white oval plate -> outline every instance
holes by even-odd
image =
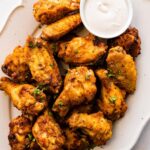
[[[142,53],[137,59],[138,78],[137,85],[137,89],[135,93],[128,98],[128,105],[129,107],[125,117],[115,123],[113,131],[113,138],[108,142],[106,146],[96,148],[96,150],[129,150],[133,147],[137,140],[140,134],[150,117],[150,100],[149,96],[150,92],[149,88],[150,82],[150,17],[149,19],[150,11],[150,0],[133,0],[134,15],[132,25],[137,27],[139,29],[140,35],[142,39]],[[24,0],[24,7],[19,8],[14,11],[0,36],[0,64],[1,66],[6,56],[11,53],[14,47],[20,44],[24,44],[26,37],[34,32],[38,25],[35,21],[32,14],[32,6],[35,0]],[[0,92],[0,121],[1,125],[0,130],[0,138],[1,136],[0,145],[1,149],[6,150],[10,149],[8,144],[8,140],[7,138],[9,130],[8,125],[11,117],[15,117],[18,113],[14,108],[11,108],[9,101],[6,95],[2,92]],[[0,70],[0,76],[4,75]]]

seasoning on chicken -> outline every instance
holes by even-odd
[[[37,142],[40,146],[42,150],[61,150],[62,146],[64,145],[65,139],[59,126],[55,121],[52,114],[49,110],[47,110],[40,116],[39,116],[32,129],[33,136],[34,136]]]
[[[26,46],[25,47],[27,54],[28,59],[28,63],[32,76],[33,79],[39,83],[45,85],[49,85],[50,89],[50,91],[54,93],[58,93],[60,89],[62,83],[61,78],[61,77],[58,66],[53,56],[53,54],[50,49],[48,51],[45,45],[43,45],[43,42],[39,42],[39,38],[38,40],[31,37],[30,36],[27,40]]]
[[[122,117],[125,113],[127,109],[127,105],[124,99],[124,95],[125,96],[121,89],[118,88],[108,76],[109,76],[108,71],[103,69],[100,69],[96,71],[97,76],[98,76],[101,81],[102,85],[101,92],[101,97],[99,101],[98,102],[100,109],[104,114],[107,118],[113,121],[117,120]]]
[[[81,114],[75,113],[68,119],[68,123],[71,128],[74,129],[80,129],[83,133],[88,135],[90,137],[94,144],[98,146],[101,145],[105,144],[112,136],[112,122],[104,118],[102,111],[97,113],[91,114],[90,115],[82,113]]]
[[[119,87],[123,88],[128,93],[132,93],[134,92],[136,88],[137,72],[135,62],[134,62],[132,57],[128,54],[126,54],[126,53],[122,47],[118,46],[117,47],[111,48],[109,51],[107,59],[106,59],[108,67],[108,70],[112,77]]]
[[[0,90],[2,90],[6,92],[10,98],[12,102],[15,107],[23,112],[23,114],[34,116],[38,115],[47,105],[46,95],[41,91],[33,86],[28,84],[18,84],[11,81],[10,79],[4,77],[0,79]]]
[[[39,1],[35,3],[33,7],[33,14],[36,20],[41,23],[44,24],[49,24],[54,22],[62,18],[69,13],[73,11],[75,11],[79,9],[80,5],[80,0],[37,0]]]
[[[60,20],[45,27],[42,32],[42,36],[41,34],[42,39],[47,40],[58,40],[65,35],[71,31],[78,26],[81,22],[80,14],[74,14],[69,16],[68,16]]]
[[[71,70],[69,70],[65,78],[64,85],[64,89],[56,100],[53,106],[53,111],[56,112],[62,117],[66,116],[71,107],[85,103],[86,104],[92,101],[95,96],[97,90],[96,85],[96,79],[94,75],[94,72],[86,67],[78,67]]]
[[[60,44],[60,48],[58,53],[58,57],[63,59],[66,63],[73,64],[79,64],[77,65],[86,64],[90,64],[96,62],[106,53],[106,49],[107,47],[105,43],[101,41],[96,39],[97,38],[92,35],[88,35],[87,37],[76,37],[71,40],[72,41],[62,43]],[[96,44],[95,44],[94,40],[97,40]]]

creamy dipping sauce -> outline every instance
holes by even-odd
[[[108,37],[120,31],[126,24],[129,17],[129,9],[128,4],[126,0],[86,0],[84,8],[84,13],[87,24],[90,27],[88,28],[92,28],[93,32],[96,33],[97,33],[103,37]]]

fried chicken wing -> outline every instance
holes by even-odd
[[[83,133],[87,134],[91,139],[95,145],[102,145],[106,143],[112,136],[112,122],[104,118],[102,111],[97,113],[91,114],[90,115],[82,113],[81,114],[75,113],[68,119],[68,123],[71,128],[76,129],[81,129]]]
[[[98,101],[98,102],[100,109],[104,114],[107,118],[113,121],[117,120],[122,117],[125,113],[127,109],[127,105],[124,99],[124,94],[121,89],[118,88],[108,76],[109,76],[108,71],[103,69],[100,69],[96,71],[97,76],[98,76],[101,81],[102,85],[101,92],[101,100]]]
[[[86,37],[76,37],[71,40],[72,41],[62,43],[60,44],[60,48],[58,53],[58,57],[63,59],[66,63],[77,64],[90,64],[94,62],[97,62],[106,52],[107,45],[103,42],[98,41],[96,44],[94,42],[96,39],[97,38],[92,35],[90,35]]]
[[[128,30],[120,36],[114,39],[110,40],[109,45],[110,43],[111,47],[120,46],[124,48],[125,51],[126,49],[126,52],[130,54],[134,57],[136,57],[140,54],[141,46],[141,40],[139,36],[138,30],[135,28],[128,28],[130,29],[126,29]]]
[[[28,84],[18,84],[11,81],[10,79],[3,77],[0,81],[0,90],[2,90],[6,92],[9,96],[12,102],[15,107],[23,112],[23,114],[25,114],[33,116],[38,115],[47,105],[46,95],[44,93],[33,86]]]
[[[45,45],[43,45],[43,42],[39,42],[39,40],[29,37],[27,40],[27,42],[25,48],[27,52],[28,62],[29,67],[32,75],[32,78],[39,83],[43,84],[44,85],[49,85],[50,89],[50,91],[54,93],[58,93],[60,89],[62,81],[61,80],[61,76],[59,71],[58,66],[53,56],[53,54],[50,49],[48,50],[47,50]]]
[[[61,150],[61,148],[63,145],[65,141],[65,137],[62,134],[62,132],[59,126],[55,121],[53,117],[51,112],[47,110],[46,110],[43,115],[40,116],[35,123],[32,129],[32,132],[37,142],[40,146],[42,149],[43,150]]]
[[[41,35],[42,39],[49,40],[57,40],[59,39],[68,33],[75,28],[81,23],[81,19],[79,14],[74,14],[69,16],[68,16],[54,23],[49,25],[44,28]]]
[[[82,134],[82,135],[68,128],[64,130],[65,134],[66,140],[64,147],[66,150],[86,150],[89,146],[89,142],[86,136]]]
[[[129,93],[131,93],[135,91],[136,87],[137,73],[136,69],[135,62],[134,62],[132,57],[124,51],[122,47],[118,46],[109,50],[109,53],[107,59],[108,70],[112,76],[113,80],[114,79],[118,86],[124,89]]]
[[[81,0],[40,0],[34,4],[33,9],[33,14],[35,18],[37,21],[42,23],[43,24],[49,24],[54,22],[62,18],[67,14],[70,12],[74,11],[79,9],[80,1]]]
[[[11,150],[24,150],[28,149],[28,148],[30,145],[32,139],[31,138],[32,129],[32,125],[31,121],[23,116],[20,116],[16,118],[11,121],[9,125],[10,130],[8,138],[9,139],[9,143],[11,147]]]
[[[79,104],[87,103],[91,102],[95,96],[97,89],[95,83],[96,83],[96,79],[94,75],[94,72],[86,67],[77,67],[77,68],[70,70],[69,71],[66,76],[65,78],[64,85],[64,89],[56,100],[53,106],[53,111],[58,113],[60,115],[58,116],[64,117],[68,112],[72,106],[81,105]]]
[[[23,47],[19,46],[15,48],[12,54],[8,55],[5,60],[4,64],[2,65],[2,69],[4,73],[5,73],[9,76],[16,81],[21,82],[23,82],[28,79],[28,76],[30,73],[28,65],[26,64],[26,60],[25,51]]]

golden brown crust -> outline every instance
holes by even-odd
[[[46,40],[57,40],[64,36],[65,35],[78,26],[81,22],[80,14],[74,14],[69,16],[68,16],[58,21],[47,26],[43,29],[41,37]]]
[[[94,75],[94,72],[86,67],[77,67],[77,68],[70,70],[69,71],[66,76],[64,82],[64,89],[56,100],[53,106],[53,111],[58,113],[61,117],[63,117],[67,114],[71,107],[82,104],[86,104],[90,102],[94,99],[97,89],[95,83],[96,83],[96,79]]]
[[[67,14],[70,12],[74,11],[79,9],[79,5],[80,1],[78,0],[58,0],[60,1],[54,0],[40,0],[34,4],[33,9],[33,14],[35,18],[37,21],[42,23],[43,24],[49,24],[54,22],[62,18]]]
[[[63,59],[66,63],[73,64],[80,64],[78,65],[85,64],[90,64],[96,62],[106,53],[106,49],[107,47],[105,43],[99,41],[95,46],[94,40],[96,40],[96,37],[89,35],[91,36],[83,37],[76,37],[71,40],[72,41],[61,43],[60,46],[58,54],[58,57]]]
[[[43,150],[60,150],[62,147],[65,141],[65,137],[62,134],[62,132],[59,126],[55,121],[53,117],[51,112],[47,110],[46,110],[43,115],[40,116],[35,123],[32,129],[32,132],[37,142],[40,146],[42,149]]]

